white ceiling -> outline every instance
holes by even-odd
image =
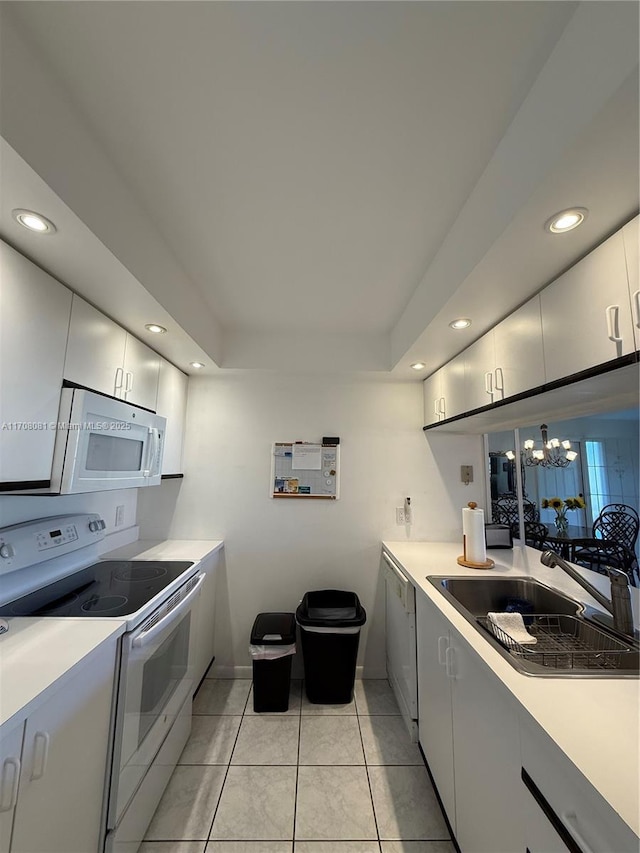
[[[216,2],[3,3],[5,38],[2,135],[53,195],[84,224],[87,257],[92,234],[122,269],[121,286],[136,291],[141,301],[135,317],[107,292],[84,283],[80,268],[69,270],[69,251],[81,254],[77,240],[55,258],[30,239],[29,254],[138,334],[146,297],[153,316],[174,318],[175,331],[220,367],[284,367],[296,351],[296,366],[376,370],[406,377],[408,362],[421,359],[434,369],[568,266],[635,212],[638,205],[637,40],[626,35],[636,4],[548,2]],[[554,210],[579,203],[591,210],[587,224],[574,234],[551,239],[540,226]],[[7,215],[7,205],[19,206],[20,180],[13,180],[1,223],[2,235],[15,244],[22,240]],[[564,81],[560,73],[575,57],[595,75]],[[447,321],[459,313],[474,318],[466,337],[449,331]],[[31,104],[35,116],[25,117],[24,103]]]

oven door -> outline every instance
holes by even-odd
[[[118,400],[111,399],[85,390],[64,388],[62,392],[58,429],[55,448],[52,475],[52,489],[65,494],[156,485],[160,480],[165,419],[152,413]]]
[[[191,578],[157,611],[137,629],[124,636],[117,703],[115,742],[109,806],[109,828],[115,827],[130,800],[141,783],[177,717],[186,699],[193,691],[192,656],[189,651],[193,644],[192,610],[206,575],[201,574]]]

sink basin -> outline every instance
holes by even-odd
[[[635,643],[609,631],[585,617],[591,610],[569,597],[529,578],[484,577],[480,578],[456,577],[431,577],[430,581],[450,602],[514,668],[527,675],[554,677],[639,677],[640,651]],[[520,646],[504,634],[494,629],[487,617],[487,612],[503,612],[507,610],[521,611],[529,632],[539,640],[536,645]]]
[[[431,578],[433,582],[455,606],[459,605],[474,616],[485,616],[489,612],[500,612],[507,609],[508,602],[512,601],[512,607],[517,608],[516,600],[529,603],[532,609],[526,609],[529,613],[575,615],[583,610],[582,605],[569,597],[529,578],[484,577],[480,578],[457,577],[453,578]]]

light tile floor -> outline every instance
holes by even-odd
[[[326,706],[308,703],[300,681],[292,681],[289,710],[280,714],[256,714],[253,710],[252,684],[250,680],[223,680],[207,678],[194,699],[192,733],[149,828],[139,853],[455,853],[453,845],[417,745],[411,743],[390,687],[385,680],[357,680],[352,703]]]

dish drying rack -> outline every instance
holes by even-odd
[[[617,669],[620,665],[620,656],[631,651],[629,646],[595,627],[574,616],[551,614],[525,615],[523,618],[528,632],[537,639],[537,643],[531,646],[519,644],[486,617],[477,617],[477,621],[511,653],[543,666],[559,669]]]

